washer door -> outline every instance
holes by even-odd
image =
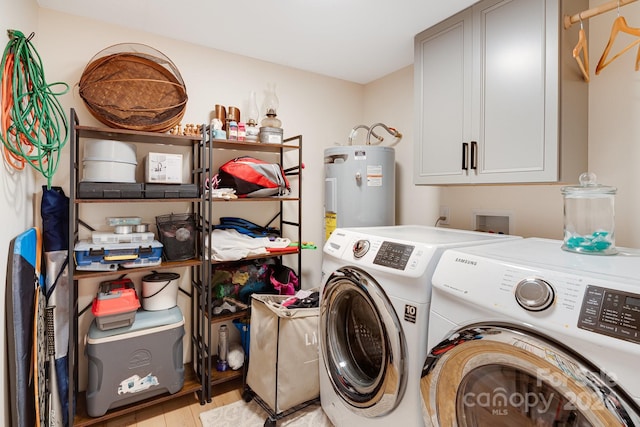
[[[335,391],[348,405],[353,412],[366,417],[374,417],[386,414],[394,409],[402,399],[405,390],[407,378],[407,346],[400,322],[390,301],[378,283],[367,273],[356,267],[343,267],[334,272],[328,279],[323,289],[320,310],[320,343],[326,371]]]
[[[640,411],[632,400],[610,378],[569,350],[528,330],[500,325],[471,325],[453,334],[433,349],[426,360],[420,384],[426,426],[510,426],[640,426]]]

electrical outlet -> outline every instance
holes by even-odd
[[[449,224],[450,216],[450,211],[449,207],[444,206],[440,206],[439,217],[444,219],[440,219],[439,222],[440,225],[447,225]]]

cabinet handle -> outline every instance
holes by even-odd
[[[477,142],[475,141],[471,141],[471,156],[470,154],[471,160],[471,164],[470,169],[475,170],[477,169]]]
[[[463,141],[462,146],[462,170],[468,170],[468,166],[467,162],[468,158],[468,150],[469,144]]]

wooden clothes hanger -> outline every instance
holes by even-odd
[[[595,73],[597,74],[608,65],[620,56],[640,42],[640,28],[633,28],[628,26],[624,17],[620,15],[618,9],[618,16],[613,23],[609,40],[605,49],[597,65]],[[639,37],[614,56],[607,62],[607,57],[617,36],[621,32],[637,37]],[[640,68],[640,50],[639,48],[636,58],[635,70],[638,71]]]
[[[573,55],[583,75],[584,79],[587,83],[590,81],[589,70],[589,65],[588,48],[586,36],[581,17],[580,18],[580,26],[578,43],[576,45],[573,50]],[[580,56],[581,51],[584,59],[583,60]]]

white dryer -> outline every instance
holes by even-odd
[[[429,352],[422,372],[421,389],[425,425],[442,426],[640,426],[640,250],[621,249],[622,254],[611,256],[586,255],[563,251],[559,240],[530,238],[482,247],[447,250],[443,255],[434,273],[429,333]]]
[[[427,351],[427,332],[431,286],[431,277],[441,253],[447,248],[490,243],[517,237],[422,226],[389,226],[381,227],[337,228],[324,245],[320,310],[320,391],[322,408],[336,427],[377,426],[389,426],[399,422],[404,427],[422,426],[419,386],[420,373]]]

